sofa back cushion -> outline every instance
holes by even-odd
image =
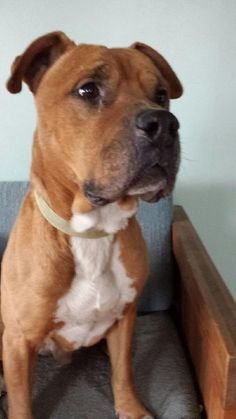
[[[138,210],[138,220],[140,224],[148,247],[150,263],[150,275],[147,283],[139,300],[139,312],[147,312],[168,309],[171,303],[172,298],[173,278],[173,263],[171,249],[171,231],[172,209],[172,202],[171,197],[160,201],[156,204],[149,204],[141,201]],[[5,248],[9,234],[18,212],[23,198],[28,187],[28,182],[0,182],[0,260]]]

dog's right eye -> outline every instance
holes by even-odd
[[[87,101],[93,101],[97,99],[99,97],[100,93],[99,87],[93,82],[88,82],[76,88],[74,92],[76,96],[77,96]]]

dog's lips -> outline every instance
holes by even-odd
[[[90,201],[92,205],[97,206],[102,206],[107,204],[112,201],[108,199],[91,191],[87,190],[85,193],[86,198]]]
[[[129,190],[128,194],[133,196],[137,196],[144,200],[148,202],[156,202],[164,196],[165,196],[167,188],[167,183],[168,185],[167,179],[163,177],[158,181],[154,184],[145,186],[143,187],[136,188],[134,187]]]
[[[168,174],[163,168],[156,164],[145,170],[139,171],[138,174],[122,187],[115,190],[111,184],[105,187],[98,184],[92,181],[85,183],[83,190],[86,197],[94,207],[104,206],[105,205],[111,203],[128,196],[133,196],[149,202],[156,202],[162,198],[170,194],[172,187],[171,188],[172,183]]]
[[[128,190],[128,195],[136,196],[148,202],[156,202],[160,199],[167,194],[167,190],[169,189],[169,185],[168,176],[165,170],[158,164],[154,164],[153,166],[149,167],[149,169],[139,174],[138,179],[134,180]]]
[[[141,199],[149,203],[153,203],[158,202],[158,201],[166,196],[168,196],[167,195],[164,190],[165,189],[162,189],[157,192],[149,192],[145,194],[141,195],[140,196]]]

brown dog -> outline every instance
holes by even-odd
[[[59,31],[37,39],[14,62],[8,88],[11,93],[19,93],[23,80],[35,96],[38,115],[38,123],[34,139],[30,187],[10,236],[2,265],[2,314],[4,326],[3,341],[3,362],[9,401],[9,419],[31,419],[31,384],[30,379],[38,351],[47,348],[59,358],[82,346],[89,346],[106,337],[112,368],[112,383],[116,411],[119,417],[137,419],[151,417],[149,413],[138,400],[134,388],[131,369],[131,344],[136,313],[136,302],[148,275],[148,266],[145,245],[138,225],[135,219],[137,197],[154,202],[172,191],[179,163],[178,121],[169,111],[169,98],[178,98],[182,93],[181,84],[172,69],[161,55],[146,45],[139,43],[124,49],[109,49],[101,46],[77,45]]]

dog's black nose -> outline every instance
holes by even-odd
[[[179,128],[179,123],[175,116],[171,112],[163,110],[144,110],[137,115],[136,122],[136,127],[144,133],[146,138],[153,143],[158,145],[159,138],[164,138],[168,139],[173,137],[176,135]]]

